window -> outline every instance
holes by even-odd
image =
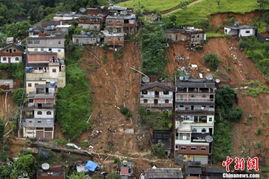
[[[52,72],[56,73],[57,70],[55,69],[53,69]]]
[[[248,30],[244,33],[250,33],[250,31]]]
[[[196,147],[195,146],[191,146],[191,150],[196,150]]]
[[[19,58],[17,57],[16,56],[15,61],[19,61]]]
[[[201,147],[200,150],[206,150],[206,147]]]
[[[33,84],[35,85],[35,87],[39,84],[37,83]]]
[[[32,87],[32,83],[28,83],[28,87]]]
[[[50,47],[49,49],[50,53],[52,50]]]
[[[212,122],[213,118],[212,120],[212,117],[209,117],[208,121],[209,119],[209,122]]]
[[[142,94],[148,94],[148,91],[144,90],[143,89]]]
[[[41,121],[38,121],[38,123],[41,123]]]
[[[186,150],[186,146],[181,146],[181,150],[185,151]]]
[[[32,123],[32,121],[29,121],[29,123]]]
[[[58,48],[58,52],[61,52],[60,48],[59,50]]]
[[[169,91],[164,91],[164,93],[163,91],[164,95],[168,95],[169,93]]]
[[[48,112],[45,114],[50,115],[52,114],[51,111],[46,111]]]
[[[13,52],[16,52],[16,49],[13,49]]]
[[[144,103],[148,103],[148,100],[146,99],[143,100]]]
[[[175,150],[178,150],[178,145],[175,145]]]
[[[42,111],[38,111],[37,113],[38,115],[42,115]]]
[[[6,61],[8,59],[5,57],[3,57],[3,61]]]
[[[169,99],[165,99],[165,103],[169,103]]]
[[[185,106],[183,105],[179,105],[180,108],[183,108]]]
[[[58,44],[61,44],[61,41],[58,41]]]
[[[204,127],[202,130],[202,133],[205,133],[206,131],[206,129]]]
[[[33,103],[33,99],[29,99],[29,103]]]

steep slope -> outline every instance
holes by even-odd
[[[16,110],[15,111],[15,106],[13,100],[11,99],[10,92],[8,93],[10,94],[2,93],[4,94],[0,94],[0,119],[7,119],[11,118],[14,114]]]
[[[216,54],[223,60],[218,73],[214,73],[215,77],[221,79],[223,83],[228,83],[231,87],[239,89],[242,83],[252,80],[256,80],[265,83],[263,74],[259,71],[251,60],[247,58],[243,51],[240,51],[236,39],[219,38],[209,39],[205,45],[203,50],[194,52],[187,49],[184,44],[178,43],[170,44],[170,47],[167,52],[169,62],[167,68],[167,72],[172,75],[178,67],[186,66],[188,69],[190,64],[198,64],[198,70],[191,70],[191,72],[195,77],[200,73],[207,74],[209,71],[203,62],[203,56],[210,53]],[[265,161],[269,159],[269,144],[268,139],[269,135],[268,131],[269,127],[268,117],[269,107],[269,94],[264,94],[254,97],[246,96],[243,90],[238,90],[238,104],[243,110],[243,116],[240,122],[235,125],[233,129],[233,152],[234,156],[260,156],[261,164],[265,165]],[[254,143],[258,141],[262,143],[260,149],[255,149]],[[187,60],[176,60],[177,55],[184,56]],[[254,133],[260,128],[262,133],[258,135]]]
[[[113,51],[91,46],[86,48],[84,56],[84,60],[81,65],[83,69],[87,71],[87,74],[93,95],[93,112],[90,120],[91,120],[93,124],[92,128],[94,129],[91,134],[85,135],[82,136],[81,140],[88,138],[93,146],[95,151],[101,150],[107,152],[113,152],[125,154],[138,152],[138,143],[140,138],[139,131],[137,127],[137,116],[138,98],[140,86],[140,74],[133,71],[130,67],[139,68],[141,62],[139,50],[135,42],[128,42],[122,51],[123,53],[122,57],[116,57]],[[133,112],[133,117],[130,119],[126,119],[126,116],[122,115],[118,108],[122,105],[125,106]],[[127,129],[134,129],[135,134],[131,134],[125,131]]]

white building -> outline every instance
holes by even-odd
[[[253,26],[243,25],[237,25],[233,26],[230,26],[224,27],[224,32],[225,34],[234,36],[243,37],[256,36],[257,32],[257,28]]]

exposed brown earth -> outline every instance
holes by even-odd
[[[140,74],[129,68],[133,67],[139,70],[141,61],[140,57],[140,53],[136,43],[134,42],[128,42],[124,48],[122,57],[116,57],[112,50],[104,50],[103,48],[90,46],[85,49],[84,60],[81,64],[82,68],[87,71],[87,75],[89,79],[90,87],[92,91],[93,101],[93,112],[91,118],[93,131],[91,133],[82,135],[81,140],[89,139],[94,148],[95,151],[101,151],[125,154],[133,154],[140,151],[138,147],[140,142],[139,138],[141,137],[140,132],[137,126],[137,117],[138,99],[140,88]],[[133,117],[130,119],[126,119],[126,117],[120,113],[119,108],[122,104],[133,112]],[[125,133],[125,129],[134,129],[135,134],[129,134]]]
[[[234,88],[239,88],[243,82],[246,82],[252,80],[257,80],[265,83],[264,76],[257,68],[251,60],[247,58],[243,51],[239,51],[238,42],[236,39],[219,38],[209,39],[205,45],[203,50],[194,52],[187,49],[183,43],[176,43],[170,44],[170,47],[167,52],[169,62],[167,66],[167,71],[170,75],[174,73],[178,67],[186,66],[187,67],[191,64],[198,64],[198,70],[191,70],[191,72],[194,76],[198,76],[199,73],[207,74],[209,71],[203,62],[203,56],[210,53],[217,54],[222,59],[222,63],[219,69],[220,73],[214,73],[215,77],[220,79]],[[252,156],[257,155],[261,156],[261,164],[265,165],[265,161],[269,160],[269,142],[268,138],[269,136],[268,130],[269,124],[268,120],[269,116],[268,114],[269,110],[269,94],[264,94],[254,97],[246,96],[243,91],[238,90],[238,104],[243,110],[243,116],[240,122],[234,125],[233,132],[233,152],[234,156]],[[261,149],[255,149],[253,143],[256,141],[261,141],[262,145]],[[183,60],[179,61],[175,59],[179,55],[190,59],[188,60]],[[255,131],[260,127],[262,131],[260,135],[255,135]],[[254,116],[251,119],[250,116]]]
[[[6,96],[6,93],[0,94],[0,119],[4,119],[7,120],[11,118],[15,113],[16,109],[15,110],[15,105],[12,99],[11,98],[11,94],[9,91]]]
[[[224,22],[231,18],[235,18],[234,19],[242,24],[252,24],[253,20],[262,14],[262,11],[252,11],[254,12],[239,13],[235,13],[231,12],[227,13],[218,13],[210,15],[209,19],[212,27],[217,28],[224,24]]]

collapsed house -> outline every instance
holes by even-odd
[[[202,47],[204,43],[206,40],[206,36],[205,32],[201,29],[196,28],[192,27],[185,27],[182,29],[167,29],[165,30],[165,34],[168,40],[175,42],[180,41],[187,42],[188,46],[195,48],[197,48]]]

